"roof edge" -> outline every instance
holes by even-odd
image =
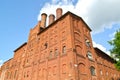
[[[81,19],[85,24],[90,31],[93,31],[91,29],[81,17],[69,11],[67,12],[60,17],[52,23],[46,27],[40,32],[39,31],[38,35],[43,32],[47,29],[53,25],[57,22],[64,17],[69,14],[77,17]]]
[[[117,62],[115,60],[106,53],[98,48],[99,47],[94,47],[94,49],[99,51],[103,53],[105,56],[109,57],[112,61]]]
[[[24,43],[16,49],[13,51],[15,52],[28,43],[26,42]]]

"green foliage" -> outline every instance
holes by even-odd
[[[117,63],[115,65],[118,71],[119,69],[120,71],[120,61],[117,61]]]
[[[115,65],[118,70],[120,70],[120,29],[116,31],[115,35],[113,40],[108,41],[108,42],[112,47],[112,49],[110,49],[111,54],[112,58],[116,60],[117,62]]]

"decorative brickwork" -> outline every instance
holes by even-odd
[[[70,12],[68,12],[63,15],[62,14],[62,9],[58,8],[56,12],[57,16],[56,20],[55,21],[55,17],[52,13],[49,17],[49,24],[46,28],[46,19],[47,15],[45,13],[41,15],[42,20],[38,22],[38,24],[32,29],[31,29],[29,34],[28,41],[22,45],[14,51],[14,57],[11,59],[5,62],[0,69],[0,80],[118,80],[119,77],[120,79],[120,72],[115,69],[114,65],[115,61],[106,54],[99,49],[98,48],[94,48],[92,42],[91,33],[90,35],[91,30],[87,24],[86,24],[82,18]]]

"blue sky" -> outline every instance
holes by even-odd
[[[30,28],[33,28],[41,18],[41,13],[45,12],[46,13],[49,15],[51,13],[55,13],[56,8],[60,7],[63,8],[63,12],[66,13],[64,12],[70,11],[82,17],[90,27],[92,30],[92,38],[94,42],[93,42],[95,47],[96,46],[103,50],[104,52],[109,53],[110,45],[106,42],[112,39],[116,30],[119,28],[120,28],[120,18],[119,13],[120,15],[120,8],[119,10],[120,4],[120,0],[78,0],[1,0],[0,3],[0,37],[1,35],[0,42],[0,64],[9,59],[13,57],[13,51],[22,44],[27,41]]]
[[[31,0],[1,0],[0,3],[0,37],[1,35],[0,42],[0,60],[5,61],[9,59],[10,57],[11,59],[13,55],[13,51],[22,44],[27,41],[28,36],[30,28],[34,27],[38,20],[37,19],[39,12],[43,5],[45,4],[46,0],[33,0],[35,1]]]

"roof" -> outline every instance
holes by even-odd
[[[26,42],[24,43],[16,49],[13,51],[15,52],[28,43]]]
[[[61,19],[68,15],[70,15],[78,18],[83,21],[83,22],[91,32],[92,30],[90,28],[83,19],[79,16],[69,11],[67,12],[59,18],[49,25],[44,29],[37,34],[39,34],[43,32],[56,23]]]
[[[7,63],[8,62],[14,58],[10,58],[10,59],[4,62],[3,64]]]
[[[110,60],[113,62],[115,62],[115,60],[106,53],[99,49],[100,48],[95,47],[94,49],[97,51],[101,52],[96,54],[101,54],[105,56]]]

